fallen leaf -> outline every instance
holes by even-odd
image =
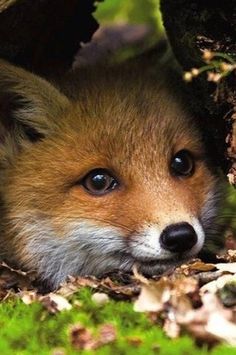
[[[95,289],[99,286],[99,280],[94,277],[81,277],[79,276],[75,277],[69,276],[68,278],[68,282],[70,286],[72,285],[77,287],[77,292],[79,288],[84,287],[89,287]]]
[[[38,296],[36,292],[36,290],[29,290],[31,291],[26,290],[25,291],[21,291],[20,294],[20,298],[22,299],[23,303],[26,303],[24,304],[29,305],[38,300]]]
[[[181,295],[173,295],[173,297],[171,299],[171,307],[173,307],[169,310],[174,314],[175,317],[174,317],[177,322],[180,323],[182,322],[182,319],[186,319],[186,315],[190,312],[191,312],[193,308],[191,300],[187,295],[183,294]]]
[[[140,294],[134,304],[134,310],[137,312],[159,312],[163,310],[166,302],[170,299],[171,293],[171,283],[167,278],[163,278],[159,281],[153,281],[151,280],[146,283],[141,284],[141,290]]]
[[[223,340],[229,344],[229,339],[231,342],[231,333],[229,337],[226,336],[223,331],[221,332],[222,336],[219,335],[219,327],[223,323],[227,324],[231,331],[232,329],[231,325],[234,325],[231,321],[233,318],[233,314],[232,310],[228,309],[223,306],[218,298],[215,294],[206,292],[202,295],[202,299],[203,305],[199,309],[190,311],[186,314],[186,318],[182,320],[181,325],[188,331],[196,338],[199,340],[204,341],[210,344],[214,344],[220,340]],[[213,326],[215,319],[221,320],[219,324]]]
[[[70,340],[73,347],[77,350],[94,350],[102,346],[115,341],[117,337],[116,330],[115,326],[112,324],[107,323],[109,324],[104,324],[99,327],[97,336],[94,336],[91,330],[80,324],[77,324],[71,327],[70,332]]]
[[[215,264],[215,267],[219,270],[224,272],[228,272],[234,274],[236,273],[236,262],[232,263],[221,263]]]
[[[217,255],[218,259],[222,259],[228,262],[236,262],[236,250],[234,249],[228,249],[225,254],[221,255]],[[233,238],[235,247],[236,249],[236,242],[235,238]]]
[[[15,269],[11,267],[4,262],[0,262],[0,300],[6,299],[8,295],[13,294],[12,290],[13,292],[14,290],[16,294],[17,293],[19,289],[31,289],[33,288],[32,283],[35,279],[35,276],[33,272],[31,273],[27,273],[20,270]]]
[[[176,339],[175,338],[179,337],[180,333],[180,327],[174,319],[172,320],[171,320],[168,318],[167,318],[164,323],[163,329],[168,337],[172,338]]]
[[[219,313],[215,312],[211,314],[210,314],[206,327],[206,331],[210,334],[218,339],[223,341],[232,346],[236,346],[236,324],[228,320],[224,317],[222,313],[218,312]]]
[[[105,293],[112,297],[120,299],[128,299],[140,293],[140,288],[137,283],[138,282],[134,282],[127,284],[123,285],[119,283],[118,284],[113,281],[108,277],[102,279],[98,279],[94,277],[68,277],[68,281],[65,283],[63,283],[57,293],[63,296],[68,297],[79,291],[80,288],[84,287],[88,287],[100,293]],[[119,277],[120,280],[120,274]]]
[[[203,262],[199,259],[191,261],[189,263],[181,265],[181,266],[176,269],[177,272],[180,272],[187,276],[193,273],[194,272],[209,271],[214,269],[215,267],[215,265],[210,263],[205,263]]]
[[[57,291],[57,295],[58,294],[64,297],[68,298],[77,292],[78,292],[80,286],[79,286],[74,282],[75,278],[69,277],[67,281],[67,282],[62,283],[60,287]]]
[[[115,326],[112,324],[103,324],[99,329],[99,336],[98,338],[101,345],[104,345],[115,341],[117,337],[117,334]]]
[[[224,287],[227,283],[236,282],[236,275],[231,275],[227,274],[221,276],[217,279],[208,283],[201,287],[200,291],[201,293],[202,294],[206,292],[215,293],[220,289]]]
[[[236,261],[236,250],[229,249],[227,252],[229,258],[230,258],[229,262],[233,262]],[[236,241],[235,242],[236,244]],[[236,245],[235,246],[236,248]]]
[[[201,272],[196,275],[194,275],[194,279],[198,281],[200,287],[208,283],[216,280],[221,276],[224,274],[224,273],[218,270],[214,271]]]
[[[91,331],[82,325],[80,324],[76,324],[71,327],[70,332],[70,342],[74,349],[79,350],[92,350],[96,349],[100,346],[100,342],[94,338]]]
[[[182,294],[190,294],[195,293],[198,289],[198,281],[195,279],[196,278],[183,276],[181,274],[180,278],[178,275],[177,277],[172,279],[173,283],[173,287],[177,293]]]
[[[72,307],[72,305],[63,297],[59,295],[52,293],[49,294],[43,297],[42,295],[39,299],[39,300],[47,310],[51,313],[55,313],[60,312],[64,310],[70,310]]]

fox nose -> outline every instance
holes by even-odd
[[[169,251],[177,253],[185,252],[189,250],[196,244],[197,240],[197,235],[195,231],[192,226],[188,223],[182,222],[184,223],[173,224],[166,227],[161,234],[160,239],[160,243],[163,248]]]

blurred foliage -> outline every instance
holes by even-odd
[[[147,33],[143,37],[143,39],[136,43],[125,43],[116,51],[114,56],[110,58],[110,61],[122,61],[139,54],[143,52],[147,49],[154,46],[164,34],[164,28],[162,22],[161,13],[159,7],[159,0],[106,0],[96,2],[97,8],[95,13],[95,17],[101,26],[126,25],[142,25],[146,26]]]
[[[88,289],[83,288],[73,298],[71,302],[74,303],[74,307],[69,311],[63,311],[56,314],[50,314],[39,304],[35,303],[30,305],[26,305],[20,300],[11,300],[0,304],[0,354],[5,355],[60,355],[74,355],[78,354],[89,355],[157,355],[235,355],[235,349],[223,344],[215,347],[209,351],[205,345],[198,347],[189,336],[183,335],[179,338],[170,340],[163,332],[158,324],[154,325],[148,317],[143,313],[133,311],[133,304],[129,302],[110,300],[106,305],[100,305],[93,302],[91,298],[92,292]],[[96,350],[84,350],[74,349],[70,340],[70,332],[71,326],[78,324],[82,325],[90,330],[95,334],[101,325],[108,324],[113,324],[117,331],[117,336],[115,341],[101,347]]]
[[[97,8],[95,16],[99,23],[103,25],[112,24],[130,23],[131,24],[147,24],[156,34],[160,34],[164,32],[164,29],[162,24],[161,15],[159,8],[159,0],[108,0],[101,2],[97,2]]]
[[[227,197],[226,202],[223,208],[222,214],[222,218],[226,224],[227,223],[233,230],[235,234],[236,231],[236,192],[235,188],[231,187],[230,186],[227,190]]]

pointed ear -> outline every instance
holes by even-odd
[[[0,59],[0,120],[1,140],[5,136],[9,134],[18,140],[27,139],[33,142],[44,137],[51,132],[53,132],[57,122],[70,105],[69,100],[52,85],[45,80],[23,69],[14,66]]]

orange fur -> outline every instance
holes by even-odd
[[[71,271],[67,260],[60,255],[55,262],[59,265],[50,271],[50,263],[54,265],[54,260],[50,260],[50,252],[44,266],[43,242],[46,248],[56,248],[57,242],[72,238],[81,221],[93,226],[99,232],[97,237],[98,241],[105,228],[111,228],[115,235],[119,231],[121,239],[130,243],[134,235],[141,233],[146,226],[157,226],[160,231],[169,224],[184,221],[191,223],[192,217],[200,218],[208,201],[214,195],[215,178],[206,160],[202,138],[178,91],[178,83],[171,73],[162,68],[154,73],[138,62],[131,66],[125,65],[112,68],[84,69],[73,73],[59,84],[61,92],[46,81],[2,61],[0,65],[0,101],[9,103],[0,115],[5,135],[2,139],[0,158],[0,164],[2,225],[1,240],[3,257],[25,268],[35,268],[42,279],[52,280],[54,287],[66,277],[66,272],[81,273],[91,272],[97,274],[100,260],[96,263],[96,251],[88,248],[95,261],[87,260],[94,265],[94,270],[88,268]],[[103,196],[92,196],[77,182],[93,168],[105,168],[114,173],[120,183],[118,188]],[[171,157],[182,148],[192,152],[196,166],[193,176],[186,178],[172,177],[169,168]],[[112,252],[107,252],[107,271],[112,268]],[[40,136],[32,143],[28,136],[29,129]],[[29,246],[29,239],[34,249],[39,246],[38,258],[36,249],[31,255]],[[75,239],[62,251],[70,253]],[[113,242],[109,235],[109,249]],[[11,124],[6,126],[6,119],[10,119]],[[77,227],[70,227],[72,222]],[[60,275],[54,278],[53,273]],[[62,274],[63,266],[66,271]],[[14,110],[10,110],[14,103]]]

